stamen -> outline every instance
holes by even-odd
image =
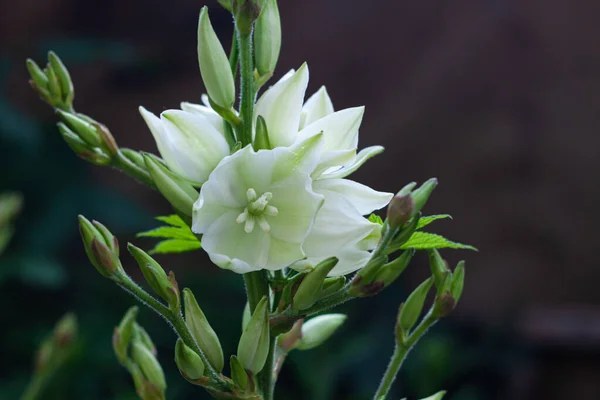
[[[248,208],[246,207],[242,213],[236,218],[236,222],[238,223],[242,223],[246,221],[248,219],[249,215]]]
[[[255,220],[254,216],[250,215],[246,221],[245,224],[244,229],[246,233],[249,233],[253,232],[255,224]]]
[[[257,217],[257,221],[259,226],[263,231],[267,233],[270,232],[270,226],[267,221],[263,214],[262,216]]]
[[[249,188],[246,194],[248,202],[252,202],[256,201],[257,197],[257,193],[256,192],[253,188]]]
[[[275,206],[267,205],[264,211],[264,214],[271,216],[277,216],[278,214],[278,210]]]

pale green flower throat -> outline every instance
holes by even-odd
[[[248,203],[243,212],[237,217],[236,222],[239,223],[245,223],[244,228],[245,232],[249,233],[253,232],[255,224],[258,224],[261,229],[265,232],[270,232],[270,226],[265,217],[265,215],[271,216],[275,216],[279,213],[276,207],[269,204],[273,196],[271,192],[265,192],[259,198],[254,188],[249,188],[246,193]]]

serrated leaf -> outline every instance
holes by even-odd
[[[151,254],[158,254],[179,253],[192,251],[197,250],[201,248],[201,243],[197,238],[195,241],[189,240],[174,239],[170,239],[159,242],[153,249],[148,252]]]
[[[375,214],[371,214],[370,216],[369,214],[368,220],[373,223],[376,223],[380,225],[383,225],[383,221],[381,217]]]
[[[413,248],[417,250],[434,249],[448,248],[457,249],[465,249],[477,251],[476,247],[451,241],[442,236],[435,234],[424,232],[418,232],[420,231],[414,233],[406,243],[402,245],[401,249]]]
[[[196,240],[196,237],[191,230],[177,227],[169,226],[164,226],[148,231],[142,232],[137,234],[137,237],[153,237],[169,239]]]
[[[421,217],[419,221],[416,229],[420,229],[428,225],[437,220],[442,219],[452,219],[452,216],[448,214],[440,214],[438,215],[433,215],[429,216]]]
[[[189,227],[179,216],[174,214],[175,215],[164,216],[160,216],[156,217],[156,219],[167,224],[178,227],[185,228],[189,229]]]

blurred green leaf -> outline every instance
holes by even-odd
[[[455,242],[449,240],[440,235],[424,232],[415,232],[411,237],[401,248],[404,249],[413,248],[417,250],[434,249],[448,248],[457,249],[465,249],[477,251],[475,247],[468,245]]]

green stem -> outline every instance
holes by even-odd
[[[195,351],[201,358],[205,366],[205,375],[211,379],[211,388],[221,391],[228,391],[228,386],[219,373],[212,366],[206,357],[189,331],[181,313],[179,312],[174,312],[164,305],[141,288],[126,275],[119,284],[125,290],[129,292],[136,297],[139,301],[143,303],[165,318],[169,322],[176,333],[183,341],[186,345]]]
[[[437,321],[430,310],[420,323],[408,337],[403,340],[397,340],[397,343],[389,365],[381,381],[378,389],[374,396],[373,400],[384,400],[386,397],[404,361],[406,357],[420,339]]]
[[[40,372],[36,372],[33,376],[25,391],[19,400],[40,400],[45,398],[44,393],[48,384],[55,375],[57,371],[61,369],[69,357],[72,349],[58,350],[54,349],[50,363]]]
[[[243,275],[245,283],[248,301],[250,308],[252,314],[258,304],[264,295],[269,296],[269,290],[268,279],[266,275],[266,271],[253,271],[255,272],[250,272]]]
[[[270,347],[265,366],[258,376],[259,383],[259,387],[262,388],[263,400],[273,400],[274,388],[274,357],[275,353],[276,339],[275,335],[271,335],[270,340]]]
[[[112,166],[123,171],[128,175],[152,188],[156,188],[154,183],[148,172],[138,166],[126,157],[119,151],[117,155],[112,162]]]
[[[238,138],[242,143],[242,148],[251,143],[252,139],[253,120],[255,93],[253,70],[252,39],[252,34],[245,35],[240,33],[239,29],[236,29],[239,52],[240,74],[240,88],[241,92],[240,109],[240,113],[243,121]]]

